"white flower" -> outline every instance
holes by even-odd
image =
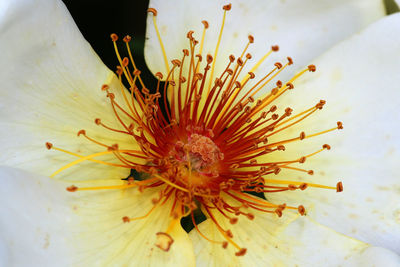
[[[199,266],[277,265],[322,266],[380,264],[398,266],[400,257],[387,249],[400,253],[400,189],[396,179],[400,176],[398,165],[400,146],[399,138],[400,118],[397,109],[400,103],[399,73],[400,69],[400,15],[396,14],[381,19],[360,33],[339,44],[317,59],[318,72],[300,78],[291,92],[279,98],[279,102],[301,112],[322,99],[329,101],[317,118],[302,122],[301,129],[311,133],[326,129],[331,121],[344,120],[346,128],[344,132],[303,140],[301,145],[288,146],[284,154],[298,156],[321,146],[327,137],[334,150],[307,161],[307,168],[315,170],[315,183],[332,185],[341,177],[346,187],[341,194],[319,189],[312,189],[266,194],[268,201],[296,206],[302,203],[307,209],[307,216],[301,217],[288,213],[281,217],[253,211],[254,221],[240,218],[237,224],[230,225],[222,218],[216,218],[222,227],[231,229],[236,243],[248,249],[243,257],[233,256],[237,250],[231,243],[226,250],[204,239],[194,230],[188,235],[170,215],[173,201],[169,201],[161,208],[156,208],[145,218],[124,224],[121,217],[141,217],[154,207],[151,200],[159,197],[159,187],[142,191],[127,186],[121,179],[128,176],[129,168],[83,161],[57,174],[57,180],[46,177],[74,159],[77,155],[45,150],[44,142],[54,141],[54,149],[64,148],[81,156],[99,152],[99,147],[83,137],[87,135],[108,145],[117,143],[125,149],[141,150],[130,135],[113,134],[92,121],[98,117],[110,127],[121,128],[102,86],[107,83],[118,101],[124,98],[115,75],[103,65],[80,34],[63,4],[57,1],[32,0],[0,2],[0,48],[3,53],[0,61],[2,88],[0,92],[1,160],[2,164],[0,193],[3,207],[0,216],[1,263],[7,266],[62,266],[67,265],[102,266],[193,266],[196,260]],[[222,17],[221,4],[210,1],[193,4],[181,1],[151,1],[150,6],[158,11],[157,21],[168,60],[182,57],[182,48],[189,46],[185,34],[192,29],[197,34],[202,33],[201,19],[209,22],[204,51],[214,55],[216,73],[220,73],[229,54],[241,54],[249,33],[255,36],[255,43],[249,48],[253,58],[261,58],[267,45],[279,43],[282,55],[293,55],[299,69],[333,45],[383,16],[383,5],[378,1],[310,1],[299,4],[282,1],[233,1],[233,9],[228,14],[218,55],[213,54]],[[148,41],[146,45],[146,59],[151,71],[167,73],[159,42],[152,25],[153,16],[149,16]],[[223,239],[210,218],[199,225],[200,231],[213,240]],[[104,190],[68,192],[64,188],[75,183],[81,188],[88,186],[122,186],[124,190]],[[167,253],[155,246],[158,232],[167,232],[174,242]],[[94,160],[122,165],[110,152]],[[292,181],[297,181],[298,172],[286,170]],[[76,134],[81,128],[87,131],[78,138]],[[284,136],[290,137],[293,130],[289,129]],[[258,69],[263,71],[269,60]]]

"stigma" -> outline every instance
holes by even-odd
[[[117,135],[131,136],[131,141],[139,145],[140,150],[125,149],[118,144],[105,144],[93,138],[82,129],[76,135],[98,145],[100,152],[89,155],[79,155],[55,146],[51,143],[45,143],[47,147],[79,158],[67,164],[52,174],[52,178],[64,170],[84,161],[130,169],[145,175],[146,179],[126,178],[121,186],[79,187],[72,185],[66,189],[71,192],[97,190],[119,190],[136,187],[141,191],[150,188],[159,188],[159,198],[150,200],[155,206],[141,217],[132,219],[128,214],[122,218],[121,223],[132,223],[136,220],[150,216],[155,209],[160,208],[169,201],[173,203],[169,217],[164,219],[170,222],[168,229],[154,229],[157,240],[155,246],[168,252],[174,242],[171,230],[183,217],[190,216],[196,231],[209,242],[220,244],[222,249],[230,245],[236,248],[236,256],[246,255],[245,244],[238,244],[229,228],[216,217],[217,212],[232,226],[242,219],[251,221],[255,218],[254,211],[269,213],[280,218],[284,212],[291,210],[301,215],[306,215],[306,208],[300,202],[298,206],[290,206],[285,203],[273,203],[265,199],[257,197],[251,193],[268,194],[314,188],[342,191],[344,187],[340,181],[334,186],[289,179],[281,175],[281,169],[291,169],[309,177],[315,172],[301,167],[308,159],[330,149],[329,144],[321,144],[320,149],[282,160],[274,160],[276,154],[285,154],[287,144],[298,142],[334,131],[343,129],[343,123],[339,122],[317,132],[308,133],[302,130],[290,138],[279,137],[285,131],[292,129],[302,121],[311,119],[313,114],[322,110],[327,101],[321,100],[304,110],[294,111],[291,107],[277,108],[287,103],[280,103],[281,96],[295,89],[296,80],[307,73],[316,71],[316,66],[309,65],[285,82],[277,80],[280,73],[293,64],[293,59],[288,57],[282,62],[271,62],[270,67],[258,78],[254,73],[271,54],[279,51],[279,46],[273,44],[258,61],[252,64],[253,56],[246,51],[256,40],[251,34],[243,41],[243,53],[223,59],[218,57],[227,12],[231,9],[231,4],[222,7],[223,17],[213,54],[203,54],[203,48],[209,26],[208,21],[202,21],[203,31],[199,40],[195,39],[193,30],[186,33],[189,45],[182,50],[181,57],[170,60],[166,52],[157,25],[157,10],[151,7],[148,11],[152,18],[167,72],[154,74],[158,81],[156,88],[147,88],[133,59],[130,48],[131,36],[125,36],[122,41],[125,45],[126,57],[121,56],[119,36],[110,34],[119,63],[116,70],[120,83],[119,89],[106,84],[101,87],[121,127],[113,128],[99,118],[93,118],[95,124],[109,131],[109,139]],[[211,239],[200,232],[194,214],[199,208],[221,233],[219,241]],[[119,163],[101,161],[96,158],[108,154],[114,155]],[[216,64],[225,66],[221,73],[216,73]],[[122,99],[116,99],[115,90],[121,91]],[[129,85],[128,91],[123,84]]]

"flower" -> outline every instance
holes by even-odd
[[[311,190],[266,195],[270,203],[304,203],[309,216],[298,218],[290,213],[280,219],[261,212],[254,212],[254,223],[241,218],[230,226],[238,244],[244,244],[249,249],[243,257],[233,257],[235,247],[231,242],[225,250],[199,236],[198,231],[192,231],[189,237],[179,226],[178,219],[183,214],[170,214],[174,201],[167,201],[162,208],[153,208],[160,200],[160,189],[155,185],[142,191],[130,188],[129,182],[120,180],[129,173],[114,156],[122,147],[130,153],[147,148],[145,143],[132,142],[131,127],[126,124],[126,134],[110,134],[110,128],[117,129],[119,121],[113,109],[117,102],[124,111],[130,110],[129,102],[124,100],[126,96],[114,74],[106,69],[80,36],[63,5],[57,2],[22,1],[14,4],[8,2],[1,21],[3,51],[9,51],[2,62],[2,125],[5,130],[2,162],[6,165],[44,174],[55,173],[58,181],[8,168],[2,170],[3,187],[2,194],[7,210],[1,213],[2,235],[11,264],[41,263],[85,265],[157,265],[164,264],[189,266],[194,264],[194,253],[200,266],[209,262],[222,265],[261,264],[267,261],[271,264],[320,264],[361,263],[373,255],[382,256],[375,261],[395,262],[397,256],[381,248],[371,247],[365,243],[341,235],[314,222],[310,217],[340,232],[372,244],[396,250],[399,246],[398,211],[399,193],[395,183],[398,148],[397,129],[399,122],[395,109],[399,100],[395,81],[399,63],[393,56],[399,47],[397,29],[390,26],[399,22],[399,15],[393,15],[373,25],[358,36],[342,43],[319,59],[319,66],[325,71],[313,77],[300,80],[293,91],[280,101],[296,104],[295,110],[306,110],[298,100],[306,96],[316,103],[325,98],[335,104],[321,111],[322,124],[301,125],[310,132],[337,117],[347,121],[350,129],[338,135],[335,146],[337,158],[320,154],[315,162],[315,170],[322,170],[331,175],[319,175],[319,182],[332,184],[332,177],[345,177],[346,191],[341,195],[330,195],[327,191]],[[191,165],[198,172],[205,170],[207,175],[213,176],[216,160],[221,161],[227,156],[209,136],[194,131],[187,143],[177,143],[172,155],[176,160]],[[168,11],[162,2],[153,1],[150,5],[159,11],[157,19],[167,56],[182,50],[173,31],[186,32],[178,26],[192,27],[196,16],[191,16],[190,23],[178,23],[168,32],[171,18],[179,18],[178,4]],[[146,53],[150,68],[166,71],[155,33],[149,31]],[[209,212],[210,218],[198,226],[203,234],[214,240],[220,240],[221,236],[213,221],[221,222],[221,227],[226,228],[226,220],[211,217]],[[56,170],[78,154],[93,154],[99,151],[97,142],[119,145],[108,145],[110,153],[101,152],[101,158],[93,157],[80,158],[79,166],[70,164],[60,172]],[[48,143],[48,149],[67,148],[75,154],[44,151],[35,146],[54,139],[57,146]],[[213,18],[213,13],[221,9],[205,5],[194,6],[196,13]],[[71,194],[65,191],[65,187],[73,183],[78,185],[69,188],[70,192],[95,186],[103,187]],[[237,52],[232,44],[243,46],[242,42],[223,39],[232,45],[233,52]],[[337,93],[337,87],[348,90],[345,98]],[[380,15],[367,9],[368,20]],[[139,133],[142,141],[149,133],[142,129]],[[105,164],[94,164],[83,159],[100,160]],[[306,139],[308,149],[314,146],[313,139]],[[285,157],[298,148],[294,146],[285,152]],[[130,223],[122,223],[136,217],[145,217]],[[124,190],[99,190],[116,186]],[[33,4],[42,5],[40,11],[31,8]],[[80,138],[71,138],[81,127],[86,130],[77,132]],[[198,150],[199,144],[213,155]],[[25,251],[25,258],[17,257],[20,250]],[[221,66],[215,64],[215,73],[220,73]],[[158,243],[168,253],[153,246]],[[141,168],[148,168],[146,157]],[[315,50],[327,47],[318,43]],[[147,184],[151,178],[136,183]],[[385,50],[375,50],[385,44]],[[380,87],[378,95],[373,89]],[[377,181],[378,174],[385,177]],[[348,31],[353,24],[345,25]],[[213,19],[205,18],[213,25]],[[37,26],[51,25],[43,29]],[[175,61],[178,69],[181,62]],[[22,229],[28,232],[21,235]]]

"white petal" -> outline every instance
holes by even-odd
[[[204,240],[194,229],[189,233],[195,247],[198,266],[339,266],[344,264],[354,255],[358,256],[355,261],[360,259],[359,254],[369,246],[364,243],[337,233],[330,229],[318,224],[306,217],[299,217],[289,212],[285,213],[283,217],[279,218],[274,214],[269,214],[258,212],[254,212],[255,217],[254,222],[240,216],[238,223],[233,225],[226,223],[223,216],[216,215],[218,221],[223,228],[232,230],[233,239],[239,246],[247,248],[247,253],[241,257],[237,257],[233,254],[237,251],[230,243],[225,251],[220,245]],[[199,225],[199,230],[208,237],[215,240],[223,240],[222,236],[218,231],[212,221],[209,219]]]
[[[300,128],[308,134],[334,127],[337,120],[344,121],[344,130],[311,139],[307,139],[293,146],[287,145],[287,154],[300,156],[319,149],[324,142],[332,145],[332,150],[311,158],[303,165],[297,166],[315,170],[315,175],[306,177],[300,173],[290,172],[283,172],[279,175],[285,179],[301,177],[303,181],[333,185],[339,180],[343,180],[344,192],[340,194],[326,190],[308,189],[303,192],[293,192],[270,194],[266,197],[273,201],[303,204],[310,210],[308,214],[320,222],[338,231],[372,244],[384,247],[400,252],[400,189],[399,185],[400,169],[398,163],[400,159],[400,117],[399,113],[400,99],[400,54],[400,14],[394,14],[372,25],[363,32],[340,44],[316,61],[318,70],[316,74],[307,75],[286,98],[282,98],[281,102],[293,106],[298,111],[303,110],[301,106],[312,106],[320,99],[327,99],[326,108],[291,132],[292,137],[300,132]]]
[[[114,133],[94,124],[94,118],[101,118],[103,123],[118,129],[122,128],[115,117],[105,91],[101,91],[101,86],[106,83],[110,83],[117,99],[120,99],[118,85],[114,74],[108,70],[83,38],[63,3],[55,0],[33,0],[13,1],[2,1],[3,8],[0,14],[0,49],[3,53],[0,63],[0,77],[2,84],[0,92],[1,102],[0,108],[1,148],[3,152],[0,157],[2,164],[17,167],[47,175],[76,158],[57,151],[47,151],[44,144],[50,142],[57,146],[79,154],[86,155],[105,149],[90,142],[83,137],[76,137],[76,133],[84,128],[88,135],[109,145],[119,143],[121,147],[137,147],[128,135]],[[84,179],[112,177],[119,178],[127,175],[130,170],[95,164],[82,164],[87,167],[77,175],[74,168],[60,175]]]
[[[394,267],[400,267],[400,256],[386,249],[379,247],[368,247],[363,251],[359,254],[353,255],[346,264],[345,266],[358,266],[375,267],[379,266]]]
[[[369,1],[358,0],[348,1],[314,1],[310,0],[301,2],[276,0],[272,1],[244,1],[236,0],[222,3],[218,1],[204,1],[197,3],[179,0],[169,1],[151,0],[149,7],[154,8],[159,12],[156,17],[170,67],[170,60],[177,58],[182,59],[182,48],[189,48],[186,32],[193,29],[195,38],[200,41],[203,29],[202,20],[208,21],[210,26],[206,33],[203,56],[207,53],[214,55],[214,50],[217,42],[223,15],[222,4],[232,3],[232,10],[228,12],[224,30],[217,60],[216,73],[220,73],[226,66],[228,62],[228,55],[233,54],[238,57],[242,52],[248,41],[247,37],[250,33],[255,37],[255,42],[248,51],[253,55],[253,64],[273,46],[279,43],[282,53],[274,59],[281,60],[288,56],[293,56],[297,65],[302,66],[337,42],[358,31],[384,15],[384,7],[382,1],[375,0]],[[154,73],[159,71],[165,74],[166,69],[156,32],[153,26],[152,15],[148,15],[147,40],[145,47],[145,57],[150,70]]]
[[[179,225],[169,234],[173,237],[174,242],[169,251],[165,252],[155,246],[156,233],[166,231],[170,221],[170,201],[161,207],[157,207],[147,218],[126,223],[122,222],[122,217],[127,216],[132,218],[145,215],[153,206],[152,199],[158,196],[158,190],[145,190],[142,194],[136,189],[68,192],[64,189],[68,184],[45,177],[35,175],[9,168],[2,168],[0,173],[1,183],[1,199],[3,207],[0,217],[0,240],[7,249],[8,262],[7,266],[104,266],[161,266],[190,266],[194,264],[194,257],[192,245],[188,236]]]

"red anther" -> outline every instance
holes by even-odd
[[[227,11],[231,10],[231,4],[228,4],[223,6],[223,10]]]
[[[246,248],[243,248],[241,249],[237,252],[234,254],[237,256],[244,256],[246,254],[247,250]]]
[[[306,135],[305,136],[305,132],[301,132],[299,138],[300,136],[300,140],[301,140],[305,139]]]
[[[343,186],[342,182],[338,182],[336,186],[336,192],[342,192],[343,190]]]
[[[277,208],[279,209],[275,209],[274,212],[279,216],[277,217],[282,217],[283,214],[281,209]]]
[[[114,33],[113,32],[110,36],[112,41],[115,42],[118,40],[118,35]]]
[[[246,217],[250,220],[254,220],[255,216],[253,215],[255,214],[250,213],[246,214]]]
[[[308,185],[307,183],[303,183],[298,187],[302,190],[303,190],[307,189]]]
[[[293,61],[291,57],[287,57],[288,63],[288,65],[292,65],[293,63]]]
[[[194,55],[198,58],[199,62],[202,62],[202,56],[200,54],[196,54],[198,55]]]
[[[206,20],[202,20],[204,21],[201,21],[204,26],[205,29],[208,29],[209,28],[209,24]]]
[[[252,57],[253,56],[249,53],[247,53],[246,56],[247,59],[251,59]]]
[[[236,217],[232,217],[234,218],[230,218],[229,222],[232,224],[236,224],[238,222],[238,218]]]
[[[148,7],[147,12],[151,13],[155,16],[157,16],[157,10],[154,8],[149,8]]]
[[[162,78],[163,80],[163,76],[161,72],[157,72],[155,75],[157,78],[161,80]]]
[[[271,50],[275,52],[279,51],[279,46],[277,45],[275,45],[271,47]]]
[[[310,65],[309,64],[308,69],[310,72],[315,72],[316,70],[316,66],[314,65]]]
[[[132,38],[130,37],[132,36],[126,35],[123,39],[124,42],[126,43],[130,42]]]
[[[229,57],[230,62],[233,63],[235,59],[235,56],[231,54]]]
[[[255,78],[255,74],[252,72],[248,72],[248,73],[250,77],[250,79],[254,79]]]
[[[129,217],[125,216],[122,218],[122,221],[125,223],[131,222],[130,221]]]
[[[244,62],[242,62],[244,61],[240,58],[237,59],[237,64],[240,66],[242,66]]]
[[[182,51],[185,56],[189,56],[189,50],[187,49],[183,49]]]
[[[325,144],[324,143],[323,148],[329,150],[331,149],[331,146],[327,144]]]
[[[283,68],[282,67],[282,64],[279,62],[277,62],[273,65],[275,66],[279,69]]]
[[[304,163],[306,161],[306,157],[302,156],[304,157],[302,157],[299,159],[299,163]]]
[[[179,78],[179,80],[182,84],[186,82],[186,78],[182,76]]]
[[[107,96],[108,97],[112,100],[115,99],[115,95],[112,93],[108,93]]]
[[[213,61],[213,57],[209,54],[207,54],[206,59],[207,63],[209,64]]]
[[[277,110],[277,106],[275,105],[271,106],[271,107],[269,111],[271,112],[275,112]]]
[[[196,79],[201,80],[203,79],[203,74],[201,73],[196,73],[194,76]],[[184,78],[183,76],[182,78]]]
[[[53,146],[53,144],[49,142],[46,142],[45,144],[47,149],[50,150]]]
[[[117,66],[117,68],[116,72],[118,76],[121,76],[123,73],[123,69],[119,66]]]
[[[235,88],[241,88],[241,83],[239,81],[235,81],[234,85],[235,83]]]
[[[228,244],[228,242],[224,241],[222,242],[222,246],[225,250],[227,248]]]
[[[179,67],[181,66],[181,62],[177,59],[175,59],[171,61],[174,66]]]
[[[299,205],[298,207],[298,211],[301,216],[304,216],[306,212],[306,211],[303,205]]]
[[[281,88],[283,83],[281,82],[283,81],[278,80],[276,83],[277,87],[280,88]]]
[[[233,238],[233,234],[232,234],[231,230],[227,229],[229,230],[226,230],[225,234],[226,232],[226,234],[229,238]]]
[[[141,73],[141,71],[137,69],[133,71],[133,75],[135,76],[139,76]]]
[[[310,170],[307,172],[309,175],[313,175],[314,173],[314,171],[312,170]]]
[[[86,131],[82,129],[83,130],[79,130],[77,134],[77,136],[80,136],[82,133],[82,135],[86,135]]]
[[[274,169],[274,174],[277,175],[280,173],[281,169],[281,168],[278,167]]]
[[[294,85],[293,84],[289,82],[290,83],[286,83],[286,87],[290,90],[294,88]]]
[[[187,34],[187,38],[191,40],[195,39],[193,37],[193,35],[194,31],[190,30]]]
[[[108,151],[115,151],[119,149],[119,148],[118,144],[114,144],[108,147]]]
[[[254,37],[252,35],[248,35],[249,43],[254,43]]]
[[[291,115],[293,110],[289,107],[285,109],[285,114],[286,116],[290,116]]]
[[[274,115],[273,113],[271,117],[274,121],[275,120],[279,118],[279,115],[274,113]]]
[[[129,65],[129,59],[126,57],[124,57],[122,61],[122,65],[125,67]]]
[[[343,125],[342,122],[338,121],[337,124],[337,128],[339,129],[343,129]]]
[[[316,108],[321,110],[322,109],[326,102],[325,100],[319,100],[321,101],[317,104],[316,104],[315,108],[316,106]]]
[[[78,187],[77,187],[73,185],[66,188],[66,190],[70,192],[74,192],[77,191]]]
[[[285,151],[285,146],[283,145],[278,145],[277,147],[278,151]]]
[[[293,191],[297,189],[297,187],[295,185],[291,184],[289,184],[288,187],[289,190]]]
[[[105,91],[109,89],[109,86],[105,84],[103,84],[101,88],[101,90]]]

